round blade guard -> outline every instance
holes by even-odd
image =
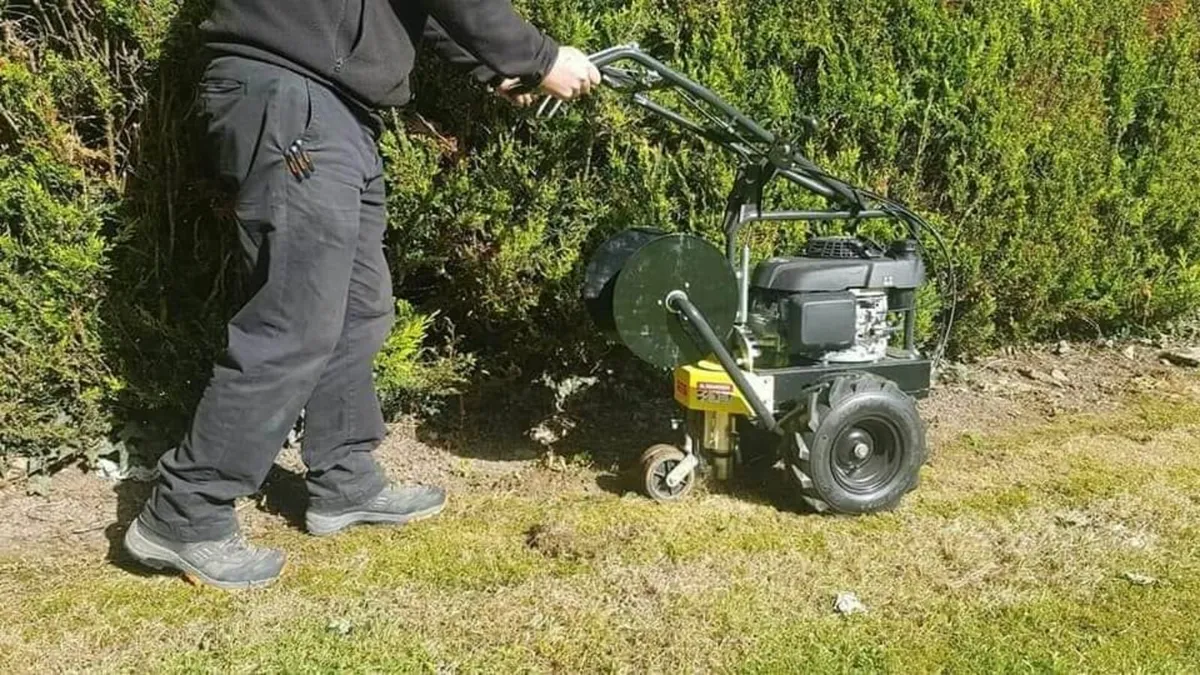
[[[583,295],[589,311],[599,327],[614,335],[642,360],[664,369],[704,359],[708,354],[689,334],[680,318],[666,308],[665,299],[674,290],[684,291],[722,339],[727,338],[733,328],[737,310],[737,285],[733,269],[720,251],[703,239],[687,234],[669,234],[654,230],[632,229],[619,234],[600,246],[587,267]]]

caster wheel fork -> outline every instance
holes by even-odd
[[[671,502],[680,500],[689,494],[695,485],[698,461],[694,455],[690,455],[672,445],[656,445],[645,451],[641,459],[641,475],[642,489],[648,497],[657,502]]]

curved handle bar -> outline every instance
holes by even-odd
[[[645,53],[636,44],[614,47],[591,55],[591,60],[606,77],[606,83],[612,86],[615,73],[609,66],[621,61],[634,61],[679,88],[697,97],[726,115],[732,120],[743,127],[763,143],[772,144],[776,142],[776,136],[753,121],[712,92]]]
[[[855,210],[864,208],[863,200],[854,188],[828,175],[786,142],[751,119],[710,90],[647,54],[635,44],[607,48],[589,57],[602,73],[604,83],[617,91],[632,92],[634,103],[736,153],[746,162],[769,165],[777,175],[787,179],[816,194]],[[651,100],[646,91],[673,87],[691,99],[687,101],[718,128],[706,127],[679,113]],[[647,71],[640,81],[639,74],[616,69],[616,64],[626,61],[636,63]]]
[[[895,218],[905,221],[918,237],[923,221],[898,203],[853,186],[827,174],[792,146],[748,117],[710,90],[642,51],[636,43],[604,49],[589,56],[590,60],[600,70],[604,84],[617,91],[629,94],[635,104],[737,154],[749,165],[756,165],[770,173],[764,178],[782,177],[816,194],[840,205],[842,209],[823,212],[793,212],[759,213],[729,226],[726,237],[733,240],[743,225],[754,222],[797,220],[848,220],[882,218]],[[674,89],[716,128],[707,127],[684,115],[652,100],[646,93],[662,89]],[[546,111],[552,100],[548,97],[537,113],[553,116],[561,106],[561,100]],[[643,72],[622,70],[617,64],[631,62],[643,67]]]

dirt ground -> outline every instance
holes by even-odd
[[[633,486],[624,471],[644,446],[673,437],[668,425],[673,410],[670,401],[662,398],[639,406],[623,400],[608,408],[591,401],[575,413],[571,406],[531,426],[500,412],[501,420],[470,420],[434,428],[407,419],[392,425],[388,439],[376,453],[394,481],[436,483],[455,493],[519,494],[523,495],[631,491]],[[1118,406],[1132,394],[1179,387],[1190,371],[1163,359],[1164,352],[1183,349],[1182,345],[1144,341],[1127,343],[1060,344],[1040,349],[1012,350],[969,364],[957,363],[946,366],[932,395],[920,405],[929,433],[932,461],[936,461],[938,446],[967,434],[996,432],[1041,423],[1058,416],[1103,411]],[[0,485],[0,555],[42,549],[49,555],[56,549],[85,550],[121,558],[114,544],[147,495],[146,484],[109,481],[75,466],[55,475],[49,496],[27,496],[23,479],[11,473]],[[262,493],[238,504],[243,525],[250,531],[283,525],[298,527],[303,513],[302,466],[294,450],[284,450]]]

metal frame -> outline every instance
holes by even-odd
[[[727,203],[723,225],[726,255],[738,278],[740,299],[737,323],[741,327],[747,322],[750,279],[750,252],[748,243],[739,244],[740,235],[747,226],[760,223],[848,221],[853,232],[863,220],[886,220],[903,223],[912,239],[918,241],[927,224],[918,216],[897,202],[851,185],[826,173],[800,152],[797,145],[768,131],[710,90],[645,53],[635,43],[611,48],[592,54],[591,59],[600,71],[605,84],[616,91],[629,94],[633,103],[653,114],[668,120],[738,155],[742,164]],[[764,189],[775,179],[786,180],[830,201],[831,207],[823,210],[786,210],[764,211],[762,205]],[[652,100],[650,93],[669,89],[680,97],[702,122]],[[915,307],[907,310],[904,325],[904,344],[910,358],[915,358]],[[808,127],[815,130],[816,124],[810,117]]]
[[[634,104],[730,151],[740,158],[741,166],[726,206],[723,224],[726,257],[736,272],[739,286],[739,305],[735,331],[743,334],[748,318],[750,244],[739,242],[744,229],[757,223],[847,221],[852,232],[865,220],[887,220],[904,224],[911,238],[918,241],[927,228],[940,237],[923,219],[900,203],[849,184],[824,172],[800,152],[797,144],[771,133],[708,89],[643,52],[635,43],[600,51],[590,56],[608,87],[628,95]],[[866,371],[901,375],[920,396],[928,386],[929,361],[921,358],[915,348],[915,305],[904,310],[904,353],[875,364],[820,365],[759,371],[773,376],[788,391],[802,398],[821,388],[830,376],[843,372]],[[753,409],[757,426],[781,434],[780,422],[751,385],[728,348],[683,290],[676,290],[665,299],[665,306],[693,329],[698,342],[711,349]],[[783,179],[831,202],[828,209],[763,211],[762,205],[765,188],[775,179]],[[651,93],[670,89],[690,110],[692,117],[652,100]],[[553,117],[562,105],[548,99],[537,112]],[[807,119],[810,133],[816,128],[815,120]]]
[[[727,203],[723,224],[726,256],[737,275],[739,286],[738,332],[742,331],[747,321],[750,280],[750,247],[738,241],[745,228],[758,223],[848,221],[853,232],[863,220],[886,220],[903,223],[914,240],[918,240],[927,223],[899,203],[851,185],[824,172],[798,150],[797,145],[766,130],[710,90],[643,52],[635,43],[603,50],[590,56],[608,87],[629,95],[633,103],[736,154],[743,162]],[[747,381],[732,354],[682,290],[668,296],[666,306],[694,328],[700,342],[712,350],[754,410],[760,426],[777,432],[778,421]],[[928,371],[929,362],[920,358],[915,348],[915,306],[904,309],[904,354],[870,366],[816,366],[763,371],[785,382],[787,389],[811,387],[835,371],[874,370],[906,372]],[[776,179],[784,179],[831,202],[825,210],[762,210],[764,189]],[[691,109],[692,117],[652,100],[650,93],[670,89]],[[929,386],[914,380],[914,387]],[[815,129],[815,121],[809,120],[809,129]]]

